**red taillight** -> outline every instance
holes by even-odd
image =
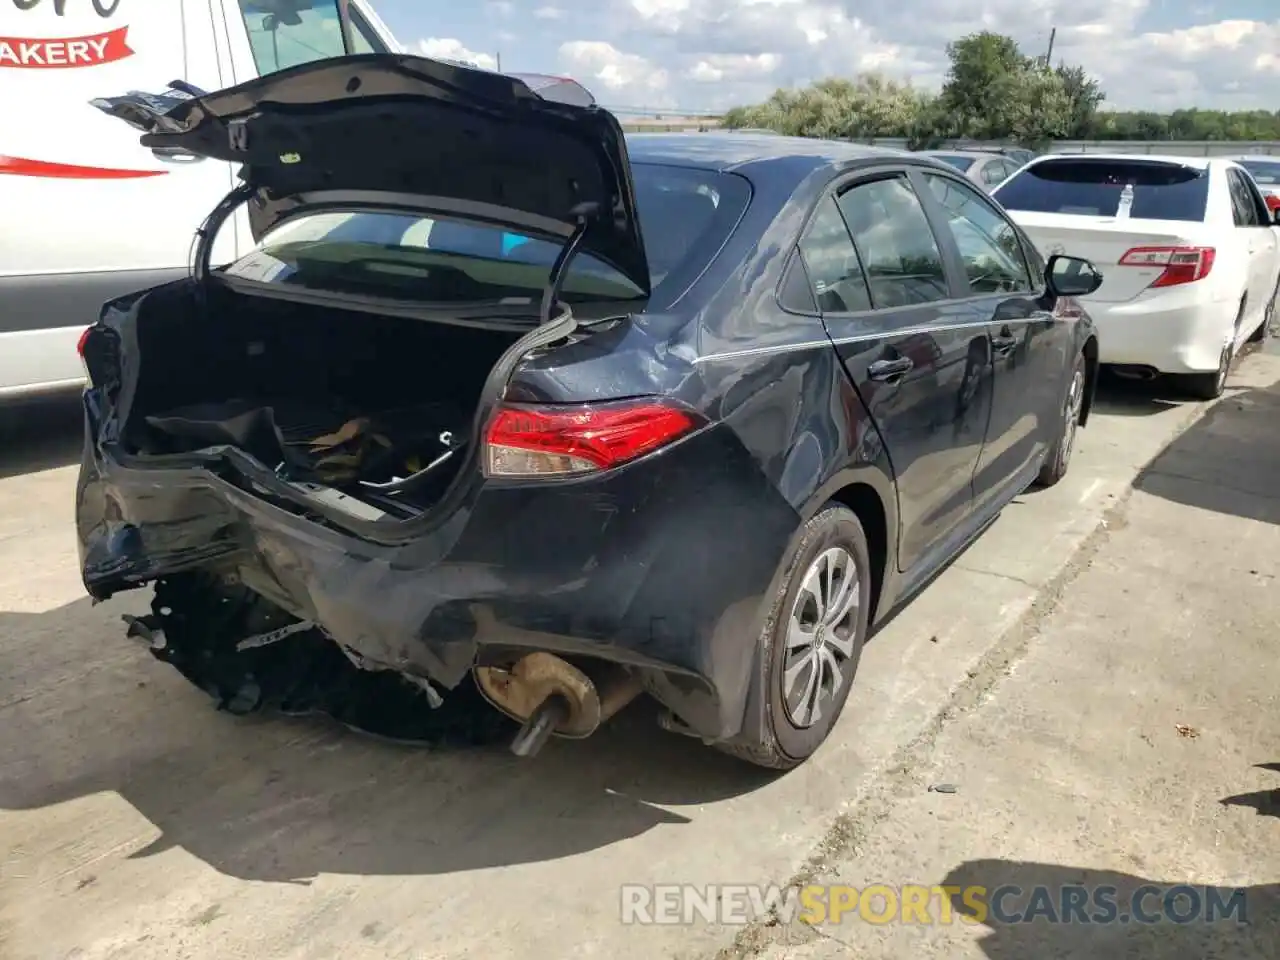
[[[1268,209],[1274,214],[1278,210],[1280,210],[1280,196],[1268,193],[1263,196]]]
[[[1207,276],[1214,265],[1216,250],[1212,247],[1172,246],[1133,247],[1119,259],[1119,265],[1151,268],[1163,266],[1163,271],[1150,287],[1166,287],[1198,281]]]
[[[696,414],[670,402],[651,399],[613,403],[563,406],[547,405],[513,405],[500,407],[490,420],[486,433],[485,474],[494,477],[530,477],[575,475],[610,469],[651,452],[696,429],[703,422]]]
[[[91,387],[93,383],[92,371],[86,358],[86,348],[94,328],[91,326],[85,329],[79,337],[76,346],[76,350],[81,362],[85,375],[86,380]]]

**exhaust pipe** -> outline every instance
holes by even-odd
[[[522,757],[534,757],[553,735],[571,739],[585,739],[640,694],[641,681],[616,666],[597,683],[581,670],[556,655],[540,651],[527,654],[510,668],[476,667],[473,671],[479,690],[494,707],[522,725],[511,744],[512,753]]]
[[[1145,382],[1149,382],[1158,378],[1158,372],[1153,367],[1137,365],[1120,365],[1112,368],[1113,372],[1120,378]]]

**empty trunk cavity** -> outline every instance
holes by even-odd
[[[515,333],[245,296],[223,290],[210,290],[206,305],[182,297],[186,309],[175,309],[172,297],[161,297],[139,311],[136,335],[139,364],[122,440],[128,453],[162,456],[233,447],[246,452],[283,478],[325,495],[341,497],[355,514],[361,504],[409,517],[430,508],[444,493],[463,461],[484,384],[498,359],[520,336]]]

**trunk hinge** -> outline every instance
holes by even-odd
[[[223,198],[196,231],[192,255],[192,275],[199,284],[199,289],[203,290],[203,284],[210,271],[213,246],[219,229],[241,205],[249,200],[257,189],[248,183],[242,183]]]
[[[570,212],[575,221],[574,231],[560,251],[551,269],[541,303],[539,321],[540,325],[549,324],[555,317],[556,306],[572,260],[580,249],[587,230],[599,214],[600,205],[595,202],[584,202],[574,207]]]

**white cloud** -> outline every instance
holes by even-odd
[[[772,76],[781,64],[783,59],[781,55],[776,53],[763,53],[755,56],[744,54],[710,54],[699,60],[688,72],[689,78],[701,82],[721,82],[760,77]]]
[[[559,49],[559,59],[567,74],[594,91],[598,99],[615,105],[666,106],[672,103],[668,86],[668,72],[644,57],[623,52],[606,41],[580,41],[563,43]]]
[[[421,55],[435,59],[460,61],[491,70],[496,69],[496,59],[493,55],[470,50],[459,39],[431,37],[419,41],[418,51]]]
[[[532,70],[566,69],[592,88],[603,102],[615,105],[674,105],[711,110],[764,98],[778,86],[800,85],[825,76],[876,70],[929,89],[941,86],[947,65],[945,44],[967,33],[988,29],[1014,36],[1029,54],[1046,51],[1054,27],[1053,59],[1082,64],[1102,81],[1110,106],[1164,110],[1191,105],[1232,109],[1275,108],[1280,101],[1280,7],[1270,23],[1248,19],[1249,0],[1216,0],[1211,4],[1165,0],[894,0],[882,5],[854,0],[491,0],[483,7],[491,16],[502,11],[509,30],[520,34],[519,52],[502,40],[504,66]],[[427,43],[452,44],[456,60],[467,47],[498,47],[496,22],[456,34],[461,40],[432,40]],[[490,53],[473,56],[491,64]]]

